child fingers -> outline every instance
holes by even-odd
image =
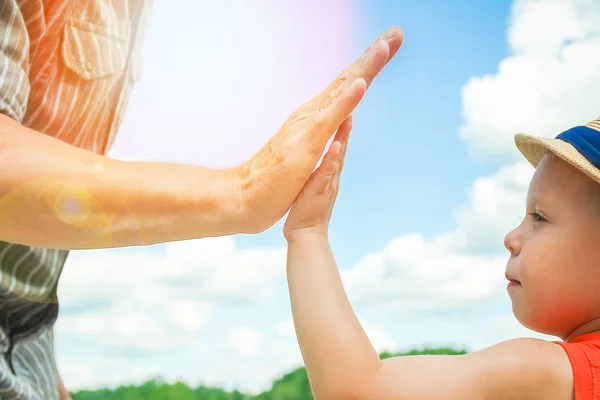
[[[339,142],[334,141],[331,145],[328,151],[324,157],[318,169],[312,175],[311,180],[317,181],[315,184],[317,194],[322,194],[327,191],[334,175],[337,169],[336,165],[338,164],[339,150],[340,146]]]
[[[354,110],[364,96],[366,89],[366,81],[362,78],[358,78],[348,89],[335,98],[331,105],[315,115],[312,125],[312,131],[316,134],[326,132],[332,132],[342,124]]]
[[[332,176],[335,174],[337,161],[339,154],[339,143],[333,142],[328,151],[323,158],[318,168],[313,172],[304,186],[302,192],[315,192],[319,194],[323,193],[327,188]]]
[[[339,132],[339,138],[341,146],[340,147],[339,157],[340,163],[340,167],[343,167],[346,155],[349,139],[350,133],[352,129],[353,120],[351,115],[344,123],[340,128]]]
[[[340,141],[334,140],[331,145],[326,155],[323,160],[321,167],[325,168],[324,169],[325,176],[330,176],[334,174],[337,168],[338,161],[341,145]]]
[[[334,140],[334,144],[336,142],[340,143],[340,147],[337,158],[338,158],[337,162],[335,176],[336,174],[336,180],[339,180],[344,164],[348,143],[350,134],[352,127],[352,116],[349,116],[339,127]]]
[[[334,140],[338,141],[343,145],[346,140],[347,142],[352,126],[352,122],[353,118],[350,114],[342,123],[338,128],[335,136]]]

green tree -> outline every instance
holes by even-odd
[[[238,391],[229,392],[222,389],[202,386],[191,388],[184,383],[178,382],[171,384],[164,382],[160,379],[152,379],[138,386],[132,385],[120,386],[114,389],[84,390],[72,393],[73,400],[313,400],[307,374],[305,368],[299,368],[274,381],[272,386],[269,390],[255,396],[251,396]],[[414,350],[404,353],[393,353],[385,352],[380,354],[381,359],[399,356],[430,355],[455,355],[466,354],[467,350],[460,350],[443,347],[441,348],[427,348],[419,350]]]

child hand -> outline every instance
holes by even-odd
[[[329,149],[318,168],[314,171],[296,199],[286,220],[283,231],[285,237],[288,241],[299,233],[316,233],[327,236],[329,223],[335,201],[338,193],[340,178],[343,167],[349,136],[352,126],[352,115],[341,124]]]

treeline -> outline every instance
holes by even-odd
[[[155,380],[151,380],[139,386],[131,385],[118,387],[114,389],[100,389],[92,391],[79,391],[72,394],[73,400],[313,400],[305,368],[298,368],[275,381],[270,390],[257,395],[249,395],[237,391],[229,392],[222,389],[202,386],[192,388],[181,382],[171,384]],[[454,355],[465,354],[467,351],[448,348],[432,348],[421,350],[414,350],[410,352],[397,354],[383,353],[379,356],[383,359],[395,356],[428,355]]]

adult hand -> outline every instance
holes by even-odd
[[[323,152],[328,141],[341,124],[348,118],[362,99],[366,91],[374,79],[398,51],[403,41],[403,32],[399,27],[393,27],[381,36],[355,61],[345,69],[318,95],[298,108],[285,122],[279,130],[249,161],[237,167],[236,173],[241,180],[239,191],[243,195],[244,213],[244,233],[257,233],[265,230],[281,219],[289,209],[313,171]]]

